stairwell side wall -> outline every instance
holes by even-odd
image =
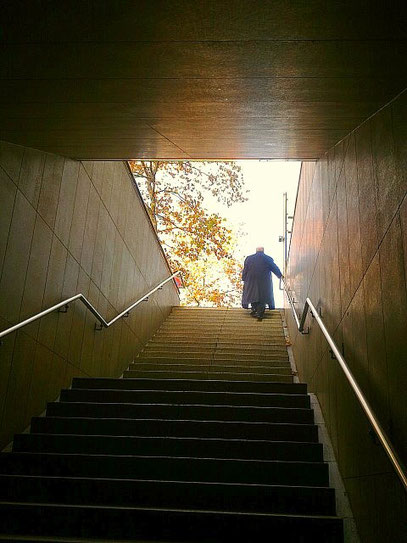
[[[329,331],[342,349],[351,369],[402,459],[407,464],[407,211],[407,93],[404,93],[356,129],[317,162],[302,164],[287,274],[288,280],[298,302],[297,311],[301,313],[307,295],[320,310]],[[406,496],[381,448],[370,436],[367,420],[336,361],[331,358],[327,344],[315,323],[309,316],[310,335],[298,335],[290,310],[286,310],[295,357],[300,377],[318,397],[330,434],[339,466],[351,503],[362,542],[407,541],[407,507]]]
[[[171,274],[138,191],[134,185],[126,163],[120,162],[81,162],[0,141],[0,330],[4,329],[81,291],[106,319],[110,319]],[[177,288],[171,282],[132,312],[129,317],[100,332],[94,331],[95,319],[78,301],[65,313],[53,313],[15,333],[5,337],[0,348],[0,449],[29,424],[31,416],[41,414],[48,401],[55,400],[62,387],[68,387],[73,376],[119,376],[141,347],[159,326],[179,300]]]

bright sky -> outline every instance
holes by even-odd
[[[236,161],[241,165],[245,181],[246,188],[250,190],[247,202],[240,204],[233,204],[229,209],[222,206],[221,213],[231,223],[240,229],[244,236],[239,237],[239,243],[238,252],[243,261],[246,256],[254,253],[257,246],[265,246],[265,252],[271,256],[283,272],[283,243],[279,243],[278,238],[284,233],[283,218],[283,193],[288,192],[288,214],[292,215],[294,209],[301,163],[297,161],[267,161],[245,160],[247,161]],[[278,288],[278,279],[273,275],[274,292],[276,307],[283,307],[283,298],[282,293]],[[291,224],[289,220],[289,231]]]

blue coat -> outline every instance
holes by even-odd
[[[271,279],[271,271],[279,278],[283,275],[270,256],[266,255],[261,251],[249,256],[245,260],[242,275],[242,279],[244,283],[242,302],[242,306],[247,309],[250,304],[255,302],[266,305],[271,309],[275,308],[273,292],[273,287]]]

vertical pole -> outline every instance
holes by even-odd
[[[287,213],[287,204],[288,200],[287,193],[287,192],[283,193],[283,212],[284,240],[284,270],[283,275],[286,276],[286,271],[288,252],[288,234]]]

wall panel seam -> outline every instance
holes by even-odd
[[[16,191],[14,197],[13,206],[10,219],[6,241],[4,252],[4,258],[1,266],[0,273],[0,283],[2,278],[2,277],[5,264],[7,251],[9,243],[9,239],[10,235],[12,221],[14,214],[16,204],[17,196],[19,190],[18,186],[10,177],[6,172],[5,172],[7,176],[16,186]]]

